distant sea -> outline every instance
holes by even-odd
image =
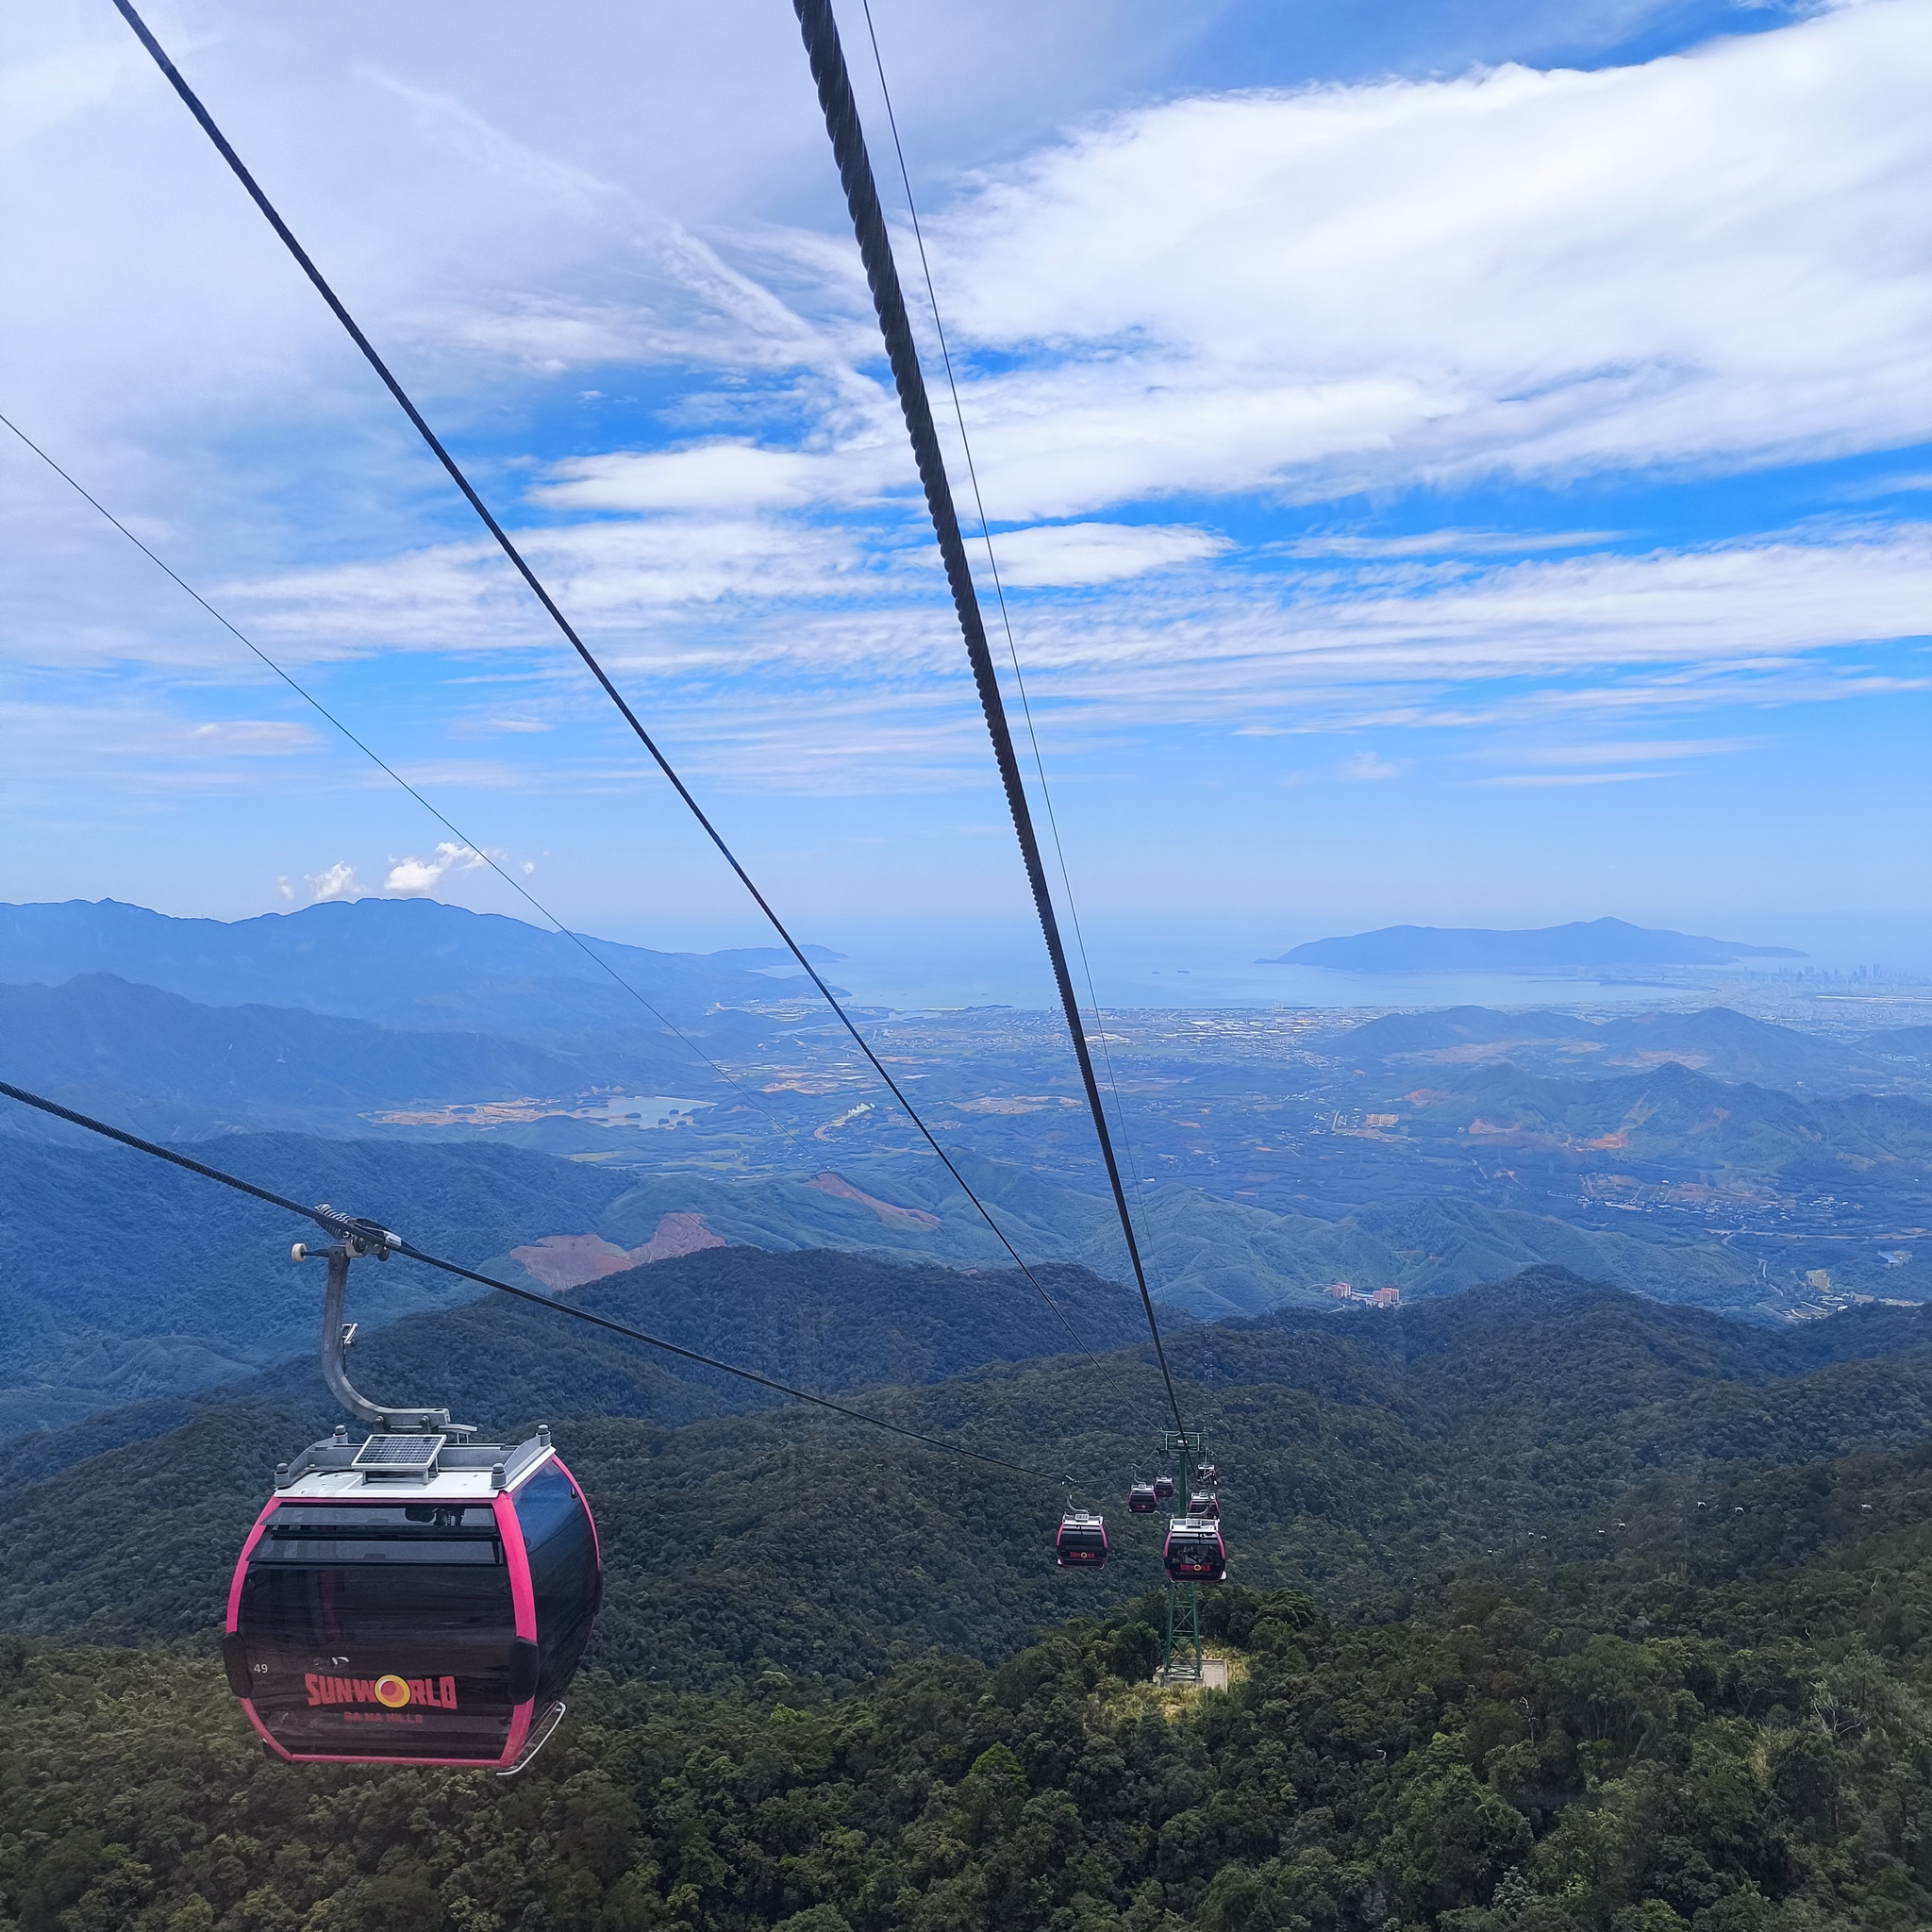
[[[1725,969],[1666,973],[1657,979],[1467,974],[1367,974],[1256,963],[1323,932],[1287,924],[1237,932],[1151,916],[1144,924],[1110,920],[1089,923],[1086,944],[1100,1004],[1109,1008],[1301,1008],[1341,1010],[1477,1005],[1501,1007],[1642,1005],[1694,1000],[1733,976]],[[824,971],[860,1005],[912,1009],[995,1005],[1040,1010],[1057,1004],[1042,942],[1027,913],[1019,910],[996,921],[860,925],[836,919],[800,919],[801,935],[846,956]],[[1782,965],[1843,973],[1877,961],[1932,990],[1932,921],[1916,915],[1807,921],[1724,913],[1705,919],[1678,916],[1679,929],[1733,933],[1764,943],[1802,948],[1802,960],[1742,962],[1738,973],[1772,981]],[[641,944],[699,949],[769,942],[754,926],[683,935],[656,928],[608,933]],[[1916,1022],[1916,1012],[1874,1019],[1874,1024]],[[1074,966],[1084,1002],[1087,991],[1076,952]]]
[[[1472,1005],[1510,1008],[1618,1001],[1653,1005],[1665,996],[1682,997],[1686,989],[1625,981],[1603,982],[1582,977],[1524,977],[1491,974],[1366,975],[1309,968],[1256,965],[1256,948],[1201,943],[1153,950],[1094,936],[1088,950],[1102,1008],[1262,1008],[1279,1006],[1346,1009]],[[990,1005],[1043,1008],[1056,1001],[1042,946],[1033,958],[1014,950],[979,954],[958,946],[924,954],[890,942],[840,941],[848,957],[827,971],[862,1004],[905,1009]]]

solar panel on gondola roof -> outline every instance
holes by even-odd
[[[360,1445],[351,1464],[355,1469],[389,1474],[427,1474],[435,1468],[439,1454],[449,1439],[441,1434],[375,1434]]]

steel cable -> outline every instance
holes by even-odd
[[[1119,1220],[1177,1429],[1185,1432],[1088,1043],[1025,790],[970,567],[842,49],[829,0],[793,0],[801,29],[976,689],[1067,1024]]]
[[[1101,1008],[1020,658],[1009,609],[998,566],[955,370],[869,1],[860,1],[913,238],[933,322],[991,579],[1056,858],[1065,891],[1068,915],[1088,991],[1128,1172],[1135,1184],[1135,1200],[1142,1185],[1111,1055],[1105,1013]]]

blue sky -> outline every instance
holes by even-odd
[[[1536,924],[1607,913],[1655,923],[1932,965],[1924,846],[1932,573],[1932,5],[1894,0],[1810,11],[1710,6],[930,5],[874,4],[1071,876],[1096,943],[1141,959],[1208,939],[1238,953],[1380,923]],[[152,23],[782,907],[811,938],[988,954],[1032,947],[1021,882],[788,5],[544,8],[434,1],[305,13],[199,3],[155,8]],[[18,9],[6,25],[8,280],[0,406],[571,923],[650,944],[735,944],[758,937],[738,896],[105,5]],[[7,552],[0,685],[9,745],[4,898],[111,895],[230,918],[353,891],[423,891],[512,910],[507,888],[324,728],[23,450],[0,447]],[[874,79],[858,70],[878,164],[889,169]]]

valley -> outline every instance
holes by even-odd
[[[638,993],[678,1015],[681,1035],[658,1027],[569,939],[425,903],[318,907],[272,930],[201,927],[124,907],[11,908],[0,924],[0,992],[11,1079],[153,1139],[218,1148],[226,1167],[283,1193],[355,1205],[453,1259],[547,1291],[717,1242],[780,1252],[821,1247],[963,1267],[1009,1268],[1010,1258],[836,1025],[743,957],[617,953]],[[1644,1294],[1774,1323],[1932,1294],[1932,1029],[1850,1026],[1849,1007],[1733,978],[1719,989],[1807,1027],[1684,996],[1652,1011],[1130,1011],[1108,1015],[1096,1042],[1158,1294],[1208,1321],[1391,1290],[1416,1301],[1547,1264]],[[0,1439],[138,1397],[180,1394],[251,1373],[298,1345],[310,1319],[274,1221],[9,1103],[0,1108]],[[1039,1012],[865,1012],[867,1036],[1023,1254],[1122,1278],[1126,1264],[1058,1021]],[[381,1284],[386,1317],[449,1301],[453,1288],[395,1269]],[[222,994],[314,1000],[325,985],[336,1006],[215,1003]],[[464,1031],[475,1014],[514,1020],[513,1031]]]

